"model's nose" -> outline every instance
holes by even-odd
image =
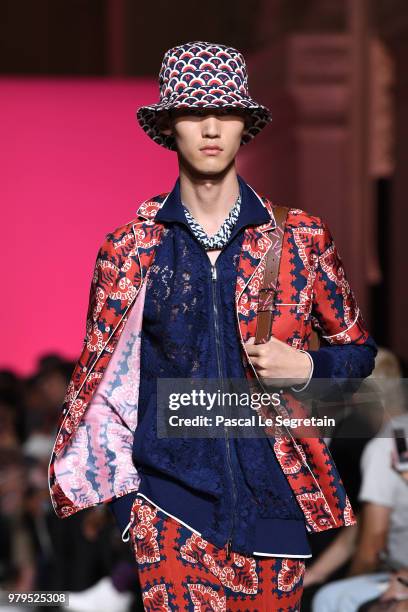
[[[219,122],[218,118],[214,115],[209,115],[202,119],[202,130],[203,136],[218,136],[220,131]]]

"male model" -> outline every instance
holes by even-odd
[[[249,97],[245,59],[235,48],[197,40],[166,51],[159,76],[160,102],[138,109],[137,117],[144,131],[159,145],[177,152],[180,173],[172,191],[154,196],[142,203],[134,220],[108,234],[98,254],[91,289],[84,346],[67,391],[49,469],[51,498],[57,515],[63,518],[88,507],[109,502],[120,526],[123,539],[134,547],[145,610],[300,610],[305,559],[311,556],[307,534],[355,523],[355,517],[330,453],[321,437],[294,437],[288,429],[280,436],[194,438],[159,437],[157,429],[158,379],[245,379],[263,389],[293,379],[292,395],[307,388],[312,378],[364,378],[371,373],[377,348],[368,332],[348,282],[330,231],[322,219],[299,209],[289,209],[284,235],[274,311],[273,335],[267,343],[255,344],[258,300],[267,255],[278,229],[271,200],[259,194],[236,172],[235,159],[241,146],[250,142],[271,118],[269,110]],[[311,329],[318,330],[327,345],[310,351]]]

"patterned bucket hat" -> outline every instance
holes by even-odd
[[[161,111],[172,109],[192,108],[196,109],[211,108],[224,109],[228,112],[235,108],[247,110],[250,124],[241,140],[241,145],[250,142],[272,119],[269,109],[253,100],[249,94],[247,68],[243,55],[235,48],[220,44],[201,41],[194,41],[170,48],[164,55],[159,75],[160,102],[140,107],[137,111],[137,119],[144,132],[158,144],[172,150],[177,150],[174,138],[161,133],[158,128],[158,121]]]

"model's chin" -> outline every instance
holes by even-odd
[[[202,155],[183,156],[182,152],[179,156],[181,163],[192,172],[195,174],[210,177],[214,177],[223,174],[231,164],[230,156],[226,159],[224,152],[216,156]]]
[[[224,164],[216,163],[209,163],[207,164],[198,164],[196,165],[196,169],[204,173],[214,173],[214,172],[218,173],[223,171],[226,166],[225,162]]]
[[[196,170],[201,172],[204,174],[218,174],[223,172],[229,164],[229,160],[223,159],[220,158],[220,154],[215,156],[204,156],[198,160],[194,164]]]

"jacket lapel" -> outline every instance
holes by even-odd
[[[162,197],[168,194],[163,194],[157,198],[144,202],[140,207],[138,211],[138,221],[133,224],[132,228],[135,240],[135,246],[130,255],[129,265],[130,269],[127,275],[132,283],[139,286],[143,283],[154,258],[156,246],[160,243],[165,229],[163,224],[154,220],[155,215],[162,204]]]
[[[264,234],[261,230],[254,227],[249,227],[245,229],[239,262],[236,283],[235,297],[237,309],[243,292],[263,259],[266,255],[272,242],[268,235]]]
[[[131,227],[131,231],[123,237],[115,246],[121,253],[123,264],[113,282],[107,298],[98,317],[100,330],[102,337],[102,347],[106,345],[121,322],[128,310],[135,300],[144,281],[154,258],[155,250],[161,239],[164,228],[162,224],[156,223],[146,215],[138,214],[138,219]],[[140,207],[142,211],[154,216],[155,210],[160,204],[155,201],[145,203],[150,207]]]

